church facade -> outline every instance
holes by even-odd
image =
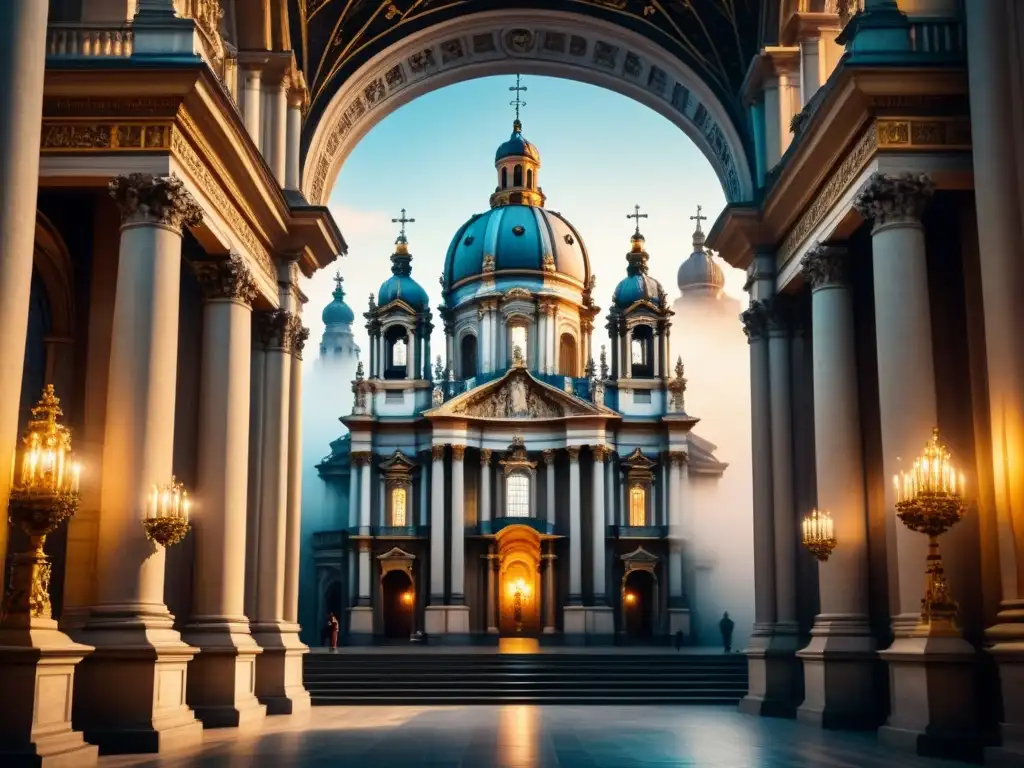
[[[324,480],[343,488],[348,501],[338,530],[317,533],[316,561],[321,573],[319,619],[332,612],[340,617],[349,643],[372,643],[426,632],[432,640],[464,642],[499,636],[531,636],[562,642],[654,641],[694,631],[684,576],[684,518],[694,513],[687,499],[690,472],[720,477],[726,468],[691,430],[699,420],[685,412],[682,362],[672,365],[669,342],[672,315],[664,288],[650,276],[639,214],[626,259],[626,274],[614,291],[607,321],[608,344],[593,354],[596,279],[581,234],[562,216],[545,208],[538,149],[524,138],[519,119],[495,156],[497,181],[488,212],[471,217],[454,235],[446,257],[437,321],[444,325],[445,350],[431,362],[430,336],[435,319],[426,291],[414,279],[404,211],[389,276],[365,313],[370,340],[369,367],[357,372],[352,413],[342,419],[351,432],[319,466]],[[348,484],[336,472],[348,459]]]

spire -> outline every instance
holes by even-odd
[[[344,291],[342,286],[344,279],[339,270],[336,273],[334,280],[336,284],[336,287],[332,295],[336,300],[341,301],[344,299]]]
[[[702,215],[702,206],[698,204],[696,216],[688,217],[692,220],[696,221],[696,228],[693,237],[693,244],[694,252],[702,251],[704,246],[705,238],[701,225],[701,221],[707,220],[707,217]]]
[[[634,219],[636,223],[635,231],[631,238],[631,249],[627,256],[627,260],[629,264],[628,271],[628,275],[647,274],[647,267],[648,255],[644,249],[645,239],[640,231],[639,222],[640,218],[648,219],[648,214],[640,213],[640,205],[634,205],[634,213],[626,215],[628,219]]]
[[[639,226],[639,220],[642,218],[647,219],[649,214],[640,214],[640,207],[638,204],[634,206],[634,213],[630,214],[627,214],[627,218],[635,219],[636,227],[634,235],[634,239],[643,239]]]
[[[408,250],[408,241],[406,235],[406,223],[415,223],[416,219],[407,217],[407,210],[402,208],[400,217],[392,219],[392,223],[399,223],[401,226],[400,233],[396,241],[396,248],[394,253],[391,258],[392,262],[392,273],[396,275],[403,275],[407,276],[411,274],[411,256]]]
[[[508,88],[510,92],[515,92],[515,99],[509,103],[515,107],[515,118],[513,126],[514,132],[519,133],[522,129],[522,125],[520,119],[520,108],[526,106],[526,102],[521,99],[521,93],[527,92],[528,88],[521,85],[521,75],[517,73],[516,78],[516,85]]]

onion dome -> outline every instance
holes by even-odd
[[[612,299],[613,305],[619,309],[626,309],[639,301],[648,301],[660,308],[664,308],[665,294],[660,283],[648,274],[648,264],[649,256],[645,249],[645,239],[638,227],[631,239],[631,250],[626,256],[628,264],[627,275],[615,288]]]
[[[338,271],[335,277],[336,287],[333,293],[333,300],[324,309],[322,315],[322,321],[325,326],[344,324],[352,325],[355,318],[353,310],[345,303],[344,298],[345,294],[342,285],[344,279]]]
[[[697,226],[693,236],[693,250],[689,257],[680,265],[677,275],[677,281],[679,289],[683,294],[692,293],[703,293],[717,295],[724,289],[725,281],[724,271],[705,248],[705,237],[700,224],[701,216],[699,206],[697,217],[690,217],[697,220]]]
[[[505,159],[517,157],[528,158],[538,164],[540,163],[540,154],[536,146],[524,138],[522,134],[522,122],[517,118],[513,124],[513,131],[509,139],[498,147],[496,152],[495,159],[496,164]]]
[[[401,300],[418,312],[424,311],[429,308],[429,298],[426,292],[411,276],[411,263],[412,257],[408,250],[408,242],[405,235],[403,226],[403,230],[396,241],[395,251],[391,257],[392,265],[392,276],[381,285],[378,295],[377,304],[382,307],[396,300]]]

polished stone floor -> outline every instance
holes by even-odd
[[[801,768],[813,767],[848,768],[891,766],[902,768],[950,768],[967,764],[907,756],[880,747],[873,734],[826,732],[789,721],[742,716],[730,707],[666,707],[495,706],[491,707],[318,707],[302,719],[269,718],[264,728],[248,737],[228,731],[208,731],[201,749],[156,758],[101,757],[100,768],[177,768],[187,766],[206,768],[328,768],[411,768],[416,765],[451,768],[531,768],[542,766],[569,768]]]

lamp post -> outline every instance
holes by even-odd
[[[927,558],[925,595],[921,602],[922,610],[916,634],[957,636],[956,617],[958,605],[951,595],[946,581],[938,542],[938,538],[962,518],[964,512],[963,497],[965,486],[964,475],[955,471],[949,451],[939,442],[938,428],[934,428],[932,436],[920,457],[916,459],[911,470],[894,477],[897,515],[909,529],[926,534],[929,538],[929,550]]]
[[[814,509],[802,520],[802,544],[821,562],[827,561],[831,553],[837,545],[837,541],[834,536],[833,520],[827,511]]]
[[[191,502],[183,485],[172,476],[170,483],[163,486],[153,486],[147,504],[146,517],[143,521],[147,538],[160,544],[165,547],[172,546],[180,542],[188,533],[190,526],[189,517]]]
[[[51,619],[51,606],[49,592],[51,564],[44,551],[45,538],[76,512],[79,502],[80,465],[72,460],[70,430],[57,421],[63,415],[52,385],[46,385],[39,402],[31,409],[31,418],[22,439],[23,449],[19,477],[12,490],[8,509],[11,522],[18,524],[30,539],[30,551],[13,555],[10,586],[4,598],[1,614],[4,624],[10,618],[21,624],[26,619]]]

